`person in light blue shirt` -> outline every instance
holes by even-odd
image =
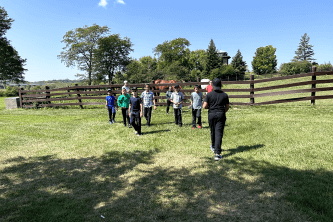
[[[144,111],[144,116],[147,121],[147,126],[150,127],[151,119],[152,107],[154,106],[156,111],[157,106],[156,108],[154,97],[154,96],[153,92],[149,91],[150,89],[149,84],[146,84],[145,86],[145,90],[146,91],[142,92],[141,97],[143,103]]]
[[[170,100],[173,104],[175,119],[175,124],[178,125],[179,123],[179,127],[182,127],[182,110],[181,112],[182,105],[184,98],[183,93],[178,90],[180,90],[179,85],[175,85],[174,88],[175,88],[175,92],[172,93],[170,99]]]
[[[192,116],[192,129],[195,129],[196,127],[196,119],[198,119],[197,124],[198,124],[198,128],[202,128],[201,115],[202,104],[203,96],[202,92],[199,91],[199,86],[197,85],[195,85],[194,90],[191,95]]]

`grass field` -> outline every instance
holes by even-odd
[[[139,137],[134,136],[134,130],[123,127],[121,123],[121,112],[117,113],[115,125],[108,124],[107,110],[93,106],[87,106],[82,110],[74,108],[64,109],[28,109],[6,110],[4,106],[4,98],[0,98],[0,221],[328,221],[333,221],[333,169],[332,146],[333,117],[332,100],[322,100],[315,106],[310,106],[310,101],[294,103],[255,107],[232,106],[228,113],[222,150],[223,159],[216,163],[209,148],[210,142],[209,129],[207,121],[207,111],[203,111],[203,129],[191,130],[191,113],[184,107],[183,114],[184,127],[180,128],[173,123],[174,119],[173,115],[165,115],[165,107],[159,107],[152,115],[152,124],[150,128],[142,126],[143,136]]]

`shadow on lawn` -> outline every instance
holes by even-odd
[[[0,171],[0,221],[102,221],[101,214],[105,217],[104,221],[306,221],[311,216],[313,220],[328,221],[333,217],[333,193],[332,189],[333,179],[333,173],[325,171],[309,171],[293,170],[285,167],[275,166],[267,162],[241,158],[225,159],[217,163],[212,161],[196,166],[180,167],[176,165],[159,164],[153,157],[159,150],[155,150],[148,152],[136,151],[127,153],[110,152],[100,157],[92,157],[76,159],[59,159],[53,156],[8,159],[4,164],[11,164]],[[294,206],[307,212],[307,217],[294,210]]]

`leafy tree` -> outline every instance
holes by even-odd
[[[207,75],[211,75],[210,74],[213,69],[219,68],[221,64],[220,61],[214,41],[211,38],[211,40],[206,53],[207,54],[206,61],[206,69]]]
[[[98,44],[98,40],[103,37],[109,33],[109,28],[106,26],[101,27],[95,24],[89,27],[85,26],[82,28],[78,28],[69,31],[63,36],[63,40],[61,42],[65,43],[66,45],[61,53],[58,57],[61,61],[65,63],[67,67],[77,66],[78,69],[86,72],[86,76],[88,80],[88,85],[91,85],[92,79],[92,75],[94,71],[94,53],[97,48]]]
[[[22,68],[26,64],[26,59],[22,59],[4,35],[11,27],[11,24],[14,20],[8,17],[6,10],[0,6],[0,78],[5,84],[7,80],[8,81],[13,81],[17,83],[24,81],[24,73],[27,69]]]
[[[178,61],[179,64],[183,66],[188,67],[188,60],[190,52],[190,50],[186,47],[190,46],[190,42],[187,39],[183,38],[177,38],[175,39],[170,41],[166,41],[161,44],[157,45],[153,50],[154,54],[157,56],[159,56],[159,60],[163,61],[164,67],[160,68],[163,68],[172,64],[173,62]]]
[[[276,69],[277,63],[276,54],[275,56],[276,49],[272,45],[268,45],[270,46],[256,48],[258,49],[256,51],[254,58],[253,56],[252,66],[254,73],[258,74],[258,75],[262,74],[266,74],[273,73]]]
[[[239,49],[238,50],[236,54],[233,58],[231,64],[232,65],[234,74],[236,77],[237,79],[238,77],[240,78],[244,76],[246,71],[246,63],[247,62],[243,61],[243,57]]]
[[[190,68],[191,70],[196,69],[194,70],[199,70],[201,73],[204,69],[205,70],[207,60],[207,56],[206,51],[201,49],[202,50],[198,50],[192,51],[191,50],[189,60]]]
[[[209,77],[211,79],[218,78],[223,79],[227,79],[233,76],[234,74],[234,70],[231,64],[229,65],[222,65],[221,67],[213,69],[210,74]]]
[[[297,51],[295,51],[295,55],[292,61],[311,61],[317,60],[312,57],[314,54],[312,47],[314,46],[309,44],[310,37],[309,37],[306,32],[301,38],[300,41]]]
[[[96,75],[103,76],[108,76],[109,84],[114,76],[115,71],[123,71],[130,62],[129,53],[134,50],[132,48],[133,45],[130,40],[126,37],[122,39],[118,34],[114,34],[109,36],[105,37],[99,39],[97,43],[98,47],[95,51],[94,57],[95,65],[95,70],[99,73]]]

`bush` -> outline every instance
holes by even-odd
[[[8,86],[4,92],[4,96],[7,97],[14,97],[19,96],[19,88],[15,86]]]
[[[293,75],[303,73],[307,73],[311,71],[312,65],[310,62],[306,61],[297,61],[299,62],[295,62],[285,63],[281,64],[280,69],[280,73],[284,75]]]
[[[332,64],[330,62],[328,63],[325,62],[324,64],[317,65],[317,71],[332,71]]]
[[[232,66],[233,65],[223,65],[219,68],[218,68],[211,70],[211,73],[209,77],[211,79],[218,78],[223,79],[232,78],[234,75],[234,70]]]

